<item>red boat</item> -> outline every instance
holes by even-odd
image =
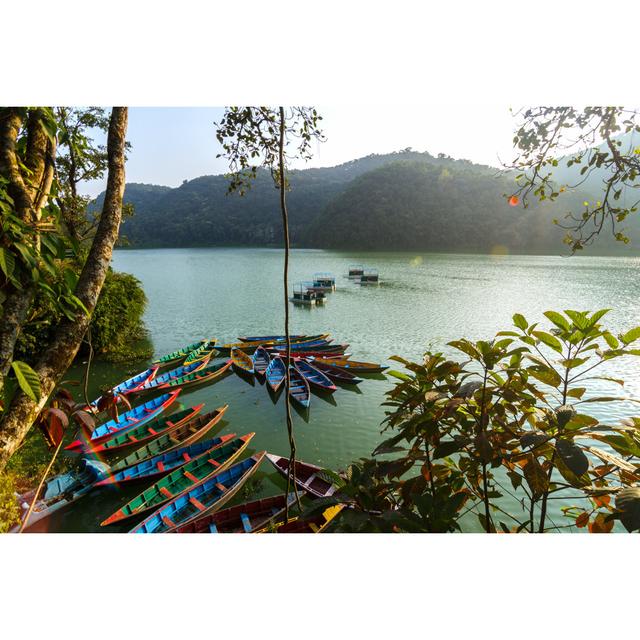
[[[296,500],[295,493],[291,492],[287,501],[285,494],[234,506],[189,522],[173,531],[177,533],[250,533],[262,528],[272,521],[278,519],[283,515],[288,501],[290,508]]]
[[[333,495],[337,489],[336,485],[322,477],[323,469],[312,464],[302,462],[296,460],[295,467],[296,482],[300,488],[317,497],[327,497]],[[271,454],[266,454],[269,460],[283,476],[287,476],[289,465],[289,458]]]

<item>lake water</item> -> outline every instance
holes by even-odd
[[[496,256],[390,253],[343,253],[294,249],[291,256],[290,283],[309,279],[315,271],[330,271],[337,275],[337,292],[328,295],[326,306],[308,309],[291,306],[291,333],[330,333],[337,342],[347,342],[354,359],[385,362],[392,353],[419,360],[427,347],[447,351],[446,342],[463,336],[473,339],[490,338],[499,330],[511,328],[512,314],[522,312],[529,321],[542,320],[544,310],[612,308],[607,324],[616,332],[640,324],[640,258],[604,258],[525,256]],[[235,341],[238,335],[275,334],[283,333],[282,251],[265,249],[216,248],[212,249],[121,250],[114,253],[113,268],[133,274],[142,281],[149,303],[144,319],[157,356],[202,338],[214,337],[223,342]],[[353,459],[369,455],[380,439],[384,394],[394,381],[378,375],[353,389],[342,387],[329,399],[314,395],[308,415],[293,413],[299,458],[328,467],[343,468]],[[230,405],[219,433],[256,431],[251,448],[286,455],[288,451],[282,396],[275,406],[265,388],[234,375],[180,398],[183,405],[206,402],[208,411],[226,402]],[[45,528],[56,531],[96,531],[101,520],[142,489],[97,491],[66,511],[51,518]],[[133,366],[96,364],[90,387],[94,396],[100,385],[115,383],[145,367],[143,362]],[[362,288],[344,277],[351,263],[363,263],[379,269],[382,285]],[[626,380],[625,393],[640,397],[640,367],[630,359],[609,372]],[[285,486],[266,461],[258,474],[260,495],[274,494]],[[631,403],[618,406],[607,418],[615,419],[635,413]],[[559,524],[568,523],[553,504],[550,517]],[[602,381],[590,393],[618,391]],[[468,530],[478,530],[476,519],[467,522]],[[516,501],[512,500],[513,511],[520,510]]]

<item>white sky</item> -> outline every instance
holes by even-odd
[[[513,152],[512,141],[515,123],[508,106],[464,105],[334,106],[317,105],[327,141],[315,147],[313,161],[295,166],[332,166],[373,153],[385,153],[410,147],[418,151],[428,151],[434,155],[441,152],[456,158],[465,158],[474,162],[496,166],[511,159]],[[135,107],[130,110],[128,137],[133,146],[127,162],[127,181],[174,186],[202,175],[223,173],[228,169],[225,160],[214,157],[221,151],[214,134],[214,122],[220,119],[223,108],[191,108]],[[103,181],[86,185],[84,191],[93,197],[104,189]]]

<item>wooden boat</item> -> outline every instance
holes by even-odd
[[[196,518],[218,510],[224,504],[233,497],[246,481],[258,468],[265,454],[264,450],[248,458],[184,491],[132,529],[130,533],[157,533],[168,532]]]
[[[299,403],[303,408],[309,408],[311,396],[309,385],[306,378],[293,365],[289,365],[289,371],[290,385],[289,394],[291,398]]]
[[[78,439],[64,448],[67,450],[75,450],[82,449],[85,445],[90,444],[92,448],[110,438],[117,433],[124,433],[124,431],[143,424],[150,421],[164,411],[176,400],[181,390],[177,390],[170,393],[164,394],[148,402],[136,406],[129,411],[118,416],[118,418],[109,421],[95,428],[87,442],[87,439]]]
[[[323,362],[317,360],[312,360],[313,366],[327,375],[332,380],[344,384],[358,384],[362,382],[362,378],[358,378],[353,374],[343,369],[327,364],[328,360]]]
[[[312,346],[308,349],[291,349],[291,354],[295,356],[305,357],[314,356],[318,357],[335,356],[344,356],[344,353],[348,345],[329,345],[331,349],[324,349],[318,350]],[[272,353],[276,353],[282,356],[286,355],[286,348],[269,348],[268,350]]]
[[[252,358],[253,364],[254,373],[258,376],[265,376],[268,367],[270,363],[270,356],[267,350],[263,347],[259,345],[255,351]]]
[[[337,358],[329,360],[322,358],[313,358],[312,364],[319,362],[322,364],[326,364],[343,369],[349,372],[358,373],[377,373],[385,371],[388,367],[373,363],[356,361],[344,358]]]
[[[111,394],[116,395],[116,402],[120,402],[121,400],[119,396],[125,394],[134,392],[141,387],[152,380],[153,380],[157,373],[159,367],[155,365],[118,384],[111,389]],[[91,402],[90,406],[92,409],[96,409],[99,402],[103,396],[100,397]]]
[[[256,532],[259,533],[322,533],[342,510],[345,505],[339,504],[327,508],[321,514],[307,518],[302,519],[298,517],[294,517],[286,523],[283,521],[274,525],[268,526]]]
[[[216,410],[199,416],[197,414],[204,405],[202,404],[184,412],[191,412],[189,416],[172,427],[170,426],[158,435],[153,436],[147,443],[133,451],[115,463],[111,464],[111,471],[116,472],[150,458],[196,442],[208,432],[221,418],[227,405]],[[115,446],[110,447],[112,441],[108,441],[102,445],[108,455],[111,451],[119,452],[129,445],[125,445],[119,449]],[[175,421],[182,411],[172,415],[170,419]],[[140,444],[139,440],[136,444]]]
[[[239,336],[238,339],[242,342],[254,342],[258,343],[271,342],[283,342],[286,340],[286,336],[282,335],[268,335],[266,336]],[[302,334],[297,335],[290,335],[290,341],[294,342],[308,338],[309,336]]]
[[[267,341],[263,340],[248,342],[229,343],[221,345],[217,345],[216,348],[221,354],[229,354],[233,348],[238,348],[250,354],[253,353],[258,346],[276,346],[281,345],[285,342],[284,338],[281,340],[275,340]],[[295,341],[295,344],[301,344],[322,341],[326,343],[327,334],[320,334],[318,335],[305,337]]]
[[[202,345],[190,353],[183,361],[183,366],[187,366],[196,362],[207,360],[216,356],[217,352],[215,346],[217,341],[215,338],[204,342]]]
[[[163,356],[152,361],[151,365],[157,365],[161,367],[169,366],[179,362],[186,358],[189,354],[200,347],[202,344],[208,340],[201,340]]]
[[[232,361],[228,361],[211,364],[197,371],[172,380],[164,385],[163,390],[168,390],[177,388],[181,389],[187,387],[191,388],[200,385],[210,383],[220,377],[231,367]]]
[[[246,374],[253,375],[254,371],[253,359],[241,349],[235,347],[231,349],[231,359],[234,366],[240,372]]]
[[[362,273],[359,278],[355,278],[356,284],[365,285],[379,285],[379,274],[377,269],[370,269],[364,269]]]
[[[102,454],[111,456],[120,454],[124,451],[150,442],[164,434],[173,434],[176,428],[192,422],[199,418],[198,414],[204,405],[200,404],[194,407],[180,411],[171,415],[149,422],[117,434],[110,438],[96,444],[88,442],[82,449],[83,453]]]
[[[313,277],[313,285],[312,290],[316,291],[327,292],[331,292],[336,290],[336,279],[334,275],[330,273],[321,273],[315,273]]]
[[[109,473],[107,477],[99,481],[95,486],[102,486],[114,484],[121,485],[139,481],[153,481],[181,467],[200,455],[211,452],[233,438],[236,434],[226,434],[222,436],[201,441],[166,452],[145,460],[121,470]]]
[[[27,529],[39,521],[49,516],[53,513],[74,502],[94,489],[97,485],[98,481],[105,477],[109,470],[109,466],[101,461],[82,458],[76,469],[56,476],[45,482],[36,501],[34,508],[27,522]],[[14,527],[11,531],[18,531],[27,514],[35,495],[35,489],[18,496],[18,502],[21,509],[21,524]]]
[[[192,460],[183,466],[164,477],[128,502],[121,508],[102,522],[101,526],[112,524],[157,508],[210,478],[216,477],[233,463],[242,453],[255,434],[251,433],[232,440],[222,445],[209,454],[204,454]]]
[[[234,506],[199,518],[194,519],[172,531],[176,533],[249,533],[254,532],[266,526],[271,522],[279,519],[284,513],[287,501],[290,508],[296,501],[295,492],[290,492],[288,497],[284,494]]]
[[[328,348],[334,348],[339,345],[331,345],[325,338],[311,341],[291,344],[291,350],[312,350],[318,348],[322,350]],[[286,350],[286,344],[282,343],[278,343],[274,344],[266,345],[267,350]]]
[[[194,373],[204,368],[207,364],[209,360],[205,359],[200,361],[196,361],[188,365],[182,365],[156,377],[152,380],[138,388],[134,393],[137,394],[145,394],[165,388],[166,385],[173,380],[180,378],[191,373]]]
[[[328,497],[334,494],[337,489],[336,485],[323,477],[323,472],[322,468],[312,464],[296,460],[295,465],[296,483],[298,487],[311,494],[317,497]],[[287,477],[289,465],[289,458],[271,454],[266,454],[269,460],[283,476]]]
[[[286,367],[283,361],[280,357],[276,356],[271,361],[266,371],[265,375],[267,382],[274,393],[277,393],[284,380],[286,373]]]
[[[327,375],[304,360],[300,359],[294,359],[294,366],[306,379],[309,384],[323,391],[333,393],[337,388],[330,380]]]

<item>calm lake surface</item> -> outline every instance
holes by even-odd
[[[464,336],[473,339],[490,338],[499,330],[511,328],[511,315],[520,311],[530,321],[542,321],[545,310],[612,308],[607,321],[615,332],[640,324],[640,258],[607,258],[519,256],[492,256],[391,253],[343,253],[309,250],[292,251],[290,283],[310,279],[315,271],[332,271],[337,277],[338,291],[328,295],[326,306],[308,309],[291,306],[291,333],[331,333],[336,342],[347,342],[353,359],[385,362],[392,353],[419,360],[427,347],[450,352],[445,342]],[[141,280],[149,300],[145,321],[157,356],[202,338],[215,337],[222,342],[235,341],[238,335],[275,334],[283,333],[282,276],[283,255],[280,250],[220,248],[212,249],[122,250],[114,253],[113,268],[131,273]],[[351,460],[368,455],[380,440],[380,424],[384,416],[384,393],[393,385],[393,379],[380,376],[367,379],[356,388],[341,387],[331,398],[314,395],[308,415],[293,413],[299,459],[336,469],[345,467]],[[207,411],[228,402],[226,420],[213,433],[256,433],[250,448],[286,455],[288,451],[282,396],[275,405],[263,385],[232,376],[179,398],[185,407],[205,401]],[[125,491],[99,490],[47,521],[49,531],[105,531],[97,523],[143,489],[139,487]],[[101,385],[114,384],[144,368],[144,362],[133,365],[94,365],[90,389],[93,397]],[[344,277],[353,262],[379,268],[382,285],[362,288]],[[608,372],[626,380],[625,394],[640,397],[640,368],[631,358]],[[260,484],[255,495],[271,495],[283,490],[285,484],[266,461],[256,476]],[[607,415],[605,405],[594,405],[593,415],[611,420],[634,414],[633,403],[626,403]],[[599,381],[588,393],[619,393],[617,386]],[[557,524],[568,524],[554,504],[550,515]],[[508,497],[507,504],[514,513],[522,513],[517,500]],[[480,530],[473,517],[464,525],[467,530]]]

